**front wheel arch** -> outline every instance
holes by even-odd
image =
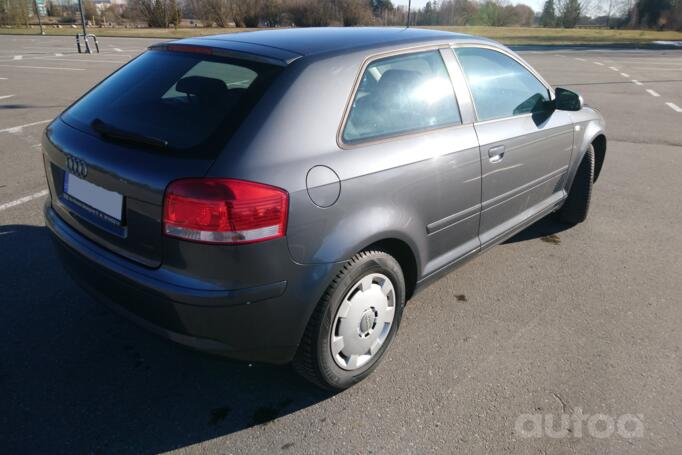
[[[604,163],[607,145],[607,140],[604,134],[600,134],[594,138],[591,143],[594,149],[595,157],[595,161],[594,182],[596,182],[599,176],[602,169]]]

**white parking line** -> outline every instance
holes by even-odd
[[[670,102],[666,102],[666,105],[670,107],[672,109],[677,112],[682,113],[682,108],[681,108],[674,103]]]
[[[13,55],[13,60],[22,60],[23,58],[23,56],[21,55],[15,55],[14,57]]]
[[[61,53],[55,53],[54,55],[57,57],[61,57],[64,55]]]
[[[30,201],[47,195],[50,192],[46,189],[33,194],[32,194],[10,202],[6,203],[0,205],[0,211],[2,211]]]
[[[637,80],[635,80],[633,79],[632,81],[635,85],[642,86],[643,84]]]
[[[118,48],[114,48],[112,49],[116,52],[122,52],[122,49]]]
[[[595,65],[604,66],[605,66],[603,63],[599,62],[595,62],[597,61],[593,62]]]
[[[580,61],[585,62],[586,60],[582,58],[575,57],[575,61],[576,60]]]
[[[0,100],[11,98],[15,96],[14,94],[10,94],[12,95],[8,95],[0,96]]]
[[[618,68],[611,66],[608,68],[614,71],[618,71]]]
[[[654,97],[660,97],[660,94],[659,94],[653,90],[649,89],[646,89],[647,92]]]
[[[30,123],[17,126],[3,129],[0,130],[0,133],[18,133],[22,131],[22,129],[28,127],[42,124],[47,123],[51,121],[51,118],[50,120],[46,120]]]
[[[6,80],[8,79],[4,77],[0,77],[0,80]]]
[[[79,68],[59,67],[51,67],[37,66],[15,65],[8,65],[0,64],[0,67],[20,68],[33,69],[41,69],[56,70],[79,71],[84,71],[87,69],[83,68]]]
[[[66,57],[59,58],[55,57],[34,57],[35,60],[47,61],[68,62],[77,60],[77,59]],[[111,60],[87,60],[87,63],[102,63],[117,64],[121,64],[128,63],[128,60],[121,61]]]
[[[621,72],[621,74],[620,72],[621,76],[626,77],[624,78],[629,78],[630,76],[629,74]]]

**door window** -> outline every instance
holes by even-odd
[[[367,66],[355,95],[342,136],[344,142],[350,143],[461,123],[452,83],[439,51],[429,51],[385,58],[374,61]]]
[[[470,47],[454,49],[464,71],[475,104],[478,120],[482,121],[508,117],[542,111],[549,100],[549,93],[546,87],[531,73],[522,65],[510,57],[500,52],[490,49]]]

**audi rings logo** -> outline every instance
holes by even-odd
[[[87,164],[83,160],[70,155],[66,155],[66,162],[68,171],[72,174],[79,177],[83,178],[87,176],[88,170]]]

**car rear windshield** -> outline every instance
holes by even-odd
[[[76,128],[99,135],[105,139],[182,154],[202,156],[215,153],[226,142],[270,84],[280,69],[276,66],[244,60],[230,59],[195,53],[152,50],[142,55],[105,80],[66,111],[62,117],[65,122]]]

